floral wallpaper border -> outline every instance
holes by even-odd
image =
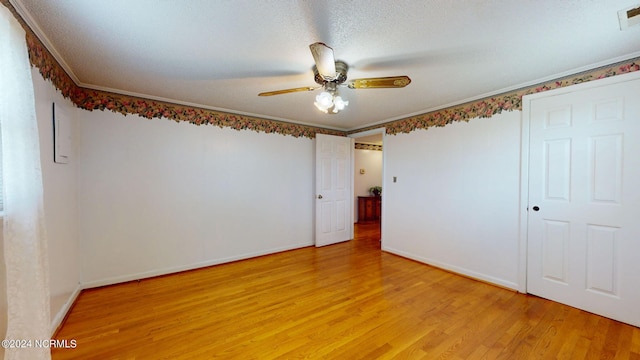
[[[522,100],[523,96],[609,77],[634,72],[640,70],[640,58],[636,58],[565,77],[560,79],[521,89],[472,102],[406,118],[348,132],[348,134],[384,127],[387,135],[395,135],[401,133],[408,133],[420,129],[427,129],[431,127],[441,127],[456,122],[463,121],[467,122],[474,118],[488,118],[503,111],[522,110]]]
[[[354,148],[354,149],[359,150],[369,150],[382,151],[383,148],[382,145],[371,144],[359,143],[355,143]]]
[[[522,110],[522,97],[526,95],[636,71],[640,71],[640,58],[633,59],[566,77],[558,80],[552,81],[468,103],[368,127],[347,131],[329,129],[223,112],[107,92],[80,87],[74,82],[17,12],[8,0],[0,0],[2,4],[10,10],[22,25],[26,32],[26,38],[31,65],[38,68],[43,78],[49,81],[78,107],[87,110],[108,110],[126,115],[131,114],[150,119],[162,117],[176,121],[185,121],[198,125],[211,125],[236,129],[268,133],[275,133],[297,137],[315,138],[315,133],[343,136],[354,133],[385,127],[387,134],[393,135],[433,127],[441,127],[454,122],[468,121],[474,118],[487,118],[505,111]]]

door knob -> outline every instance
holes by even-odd
[[[537,206],[533,206],[533,208],[532,209],[537,212],[538,211],[541,209]]]
[[[318,195],[317,197],[318,199],[322,199],[324,197],[322,195]]]

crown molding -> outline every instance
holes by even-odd
[[[29,13],[20,0],[8,0],[26,24],[30,28],[60,65],[71,79],[79,86],[83,86],[82,82],[78,78],[75,74],[72,69],[52,43],[48,37]]]

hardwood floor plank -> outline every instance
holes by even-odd
[[[640,358],[640,329],[553,302],[486,284],[380,251],[378,223],[357,225],[356,240],[321,248],[311,247],[175,274],[82,291],[55,339],[76,339],[77,349],[52,349],[52,359],[349,359],[543,359]]]

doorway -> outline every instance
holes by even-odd
[[[383,184],[383,170],[384,166],[383,155],[383,139],[384,129],[374,129],[374,130],[353,134],[349,136],[354,138],[353,163],[353,196],[354,222],[361,227],[365,228],[377,227],[380,243],[382,237],[383,201],[384,197],[382,193],[384,189]],[[375,189],[381,189],[381,192],[376,194]]]

